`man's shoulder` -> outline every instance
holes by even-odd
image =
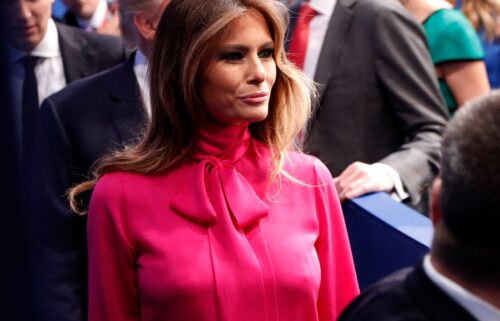
[[[349,3],[354,13],[363,17],[363,20],[368,19],[375,19],[382,14],[388,14],[392,15],[409,17],[410,15],[400,2],[399,0],[344,0],[344,2]]]
[[[99,112],[102,110],[103,105],[116,104],[112,96],[114,92],[118,90],[127,92],[136,90],[133,82],[124,81],[125,78],[129,78],[126,74],[133,73],[133,70],[128,62],[124,62],[112,68],[90,76],[79,79],[69,84],[63,89],[48,97],[43,103],[41,107],[42,114],[46,112],[50,109],[61,117],[74,117],[74,115],[81,115],[84,109],[87,114],[92,110]],[[119,80],[119,85],[116,84]]]
[[[338,321],[351,321],[386,320],[401,321],[406,320],[423,321],[427,319],[420,309],[414,302],[407,290],[406,281],[409,275],[414,272],[414,268],[407,268],[394,273],[367,289],[345,309]]]
[[[75,103],[77,99],[82,99],[86,100],[103,94],[110,94],[110,89],[114,84],[118,77],[122,76],[126,73],[133,72],[133,69],[128,66],[128,62],[122,62],[114,67],[84,78],[79,79],[69,84],[64,88],[49,97],[48,99],[58,103],[62,103],[66,101]]]
[[[347,0],[345,1],[349,1],[353,3],[353,8],[363,8],[367,10],[372,10],[376,12],[380,10],[395,10],[400,11],[403,7],[399,1],[400,0]]]
[[[56,22],[57,29],[61,36],[59,38],[63,41],[72,41],[77,44],[83,40],[86,45],[90,46],[100,52],[106,52],[110,54],[114,53],[123,54],[124,52],[124,45],[121,39],[117,37],[90,32],[81,29]]]

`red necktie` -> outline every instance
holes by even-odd
[[[303,4],[300,9],[298,14],[295,28],[293,32],[289,48],[288,58],[295,64],[298,68],[303,69],[309,36],[309,24],[312,19],[315,15],[316,11],[307,4]]]

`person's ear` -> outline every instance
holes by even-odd
[[[431,199],[431,219],[433,223],[434,227],[435,226],[441,221],[442,217],[441,206],[440,207],[441,197],[441,187],[442,181],[440,177],[438,175],[434,181],[432,186]]]
[[[143,38],[149,42],[153,41],[156,31],[157,23],[153,16],[146,11],[140,12],[134,15],[133,21],[137,29]]]

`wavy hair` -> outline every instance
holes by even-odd
[[[283,165],[287,152],[293,150],[299,151],[301,146],[296,138],[304,127],[311,113],[313,86],[304,74],[288,61],[284,48],[286,28],[289,20],[288,9],[278,1],[270,0],[173,0],[167,7],[158,25],[150,66],[150,80],[152,112],[152,118],[144,136],[137,144],[127,147],[122,151],[114,152],[100,159],[93,168],[93,178],[76,186],[69,191],[70,206],[75,212],[83,214],[77,195],[92,189],[100,177],[106,173],[118,171],[130,172],[146,175],[156,175],[171,171],[186,160],[197,139],[199,130],[206,120],[207,115],[203,108],[198,86],[201,62],[211,44],[227,27],[233,20],[245,14],[248,10],[253,9],[261,13],[267,21],[275,45],[274,54],[277,70],[277,77],[270,96],[269,111],[267,118],[261,121],[250,124],[250,131],[253,137],[268,145],[272,154],[273,170],[271,180],[283,173],[289,177],[283,170]]]
[[[487,35],[488,40],[491,41],[496,37],[500,36],[500,27],[498,19],[500,19],[500,0],[463,0],[462,9],[463,13],[468,19],[476,30],[484,29]]]

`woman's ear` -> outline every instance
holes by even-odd
[[[441,189],[442,181],[440,177],[439,176],[435,178],[435,179],[432,186],[431,197],[431,219],[432,221],[434,226],[435,226],[441,221],[442,215],[440,203],[441,199]]]

